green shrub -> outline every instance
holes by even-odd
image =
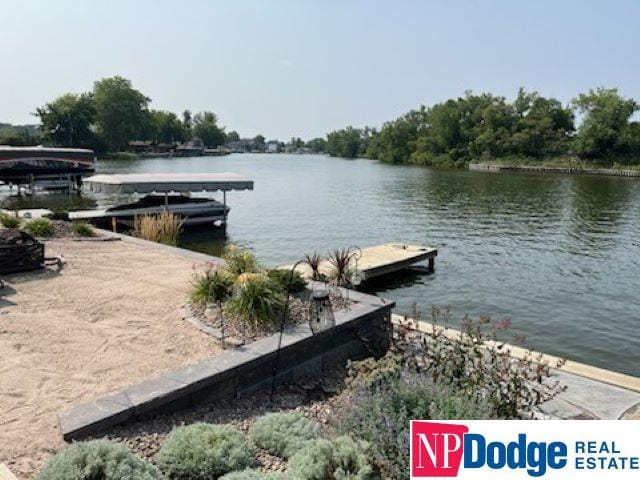
[[[307,480],[367,480],[379,478],[369,460],[368,447],[367,443],[354,441],[350,436],[340,436],[331,441],[321,438],[306,442],[289,461],[288,470],[292,477]]]
[[[40,218],[28,222],[23,228],[34,236],[39,237],[50,237],[54,235],[54,230],[53,223],[49,220],[45,218]]]
[[[566,388],[552,377],[552,368],[562,367],[563,360],[555,361],[552,365],[539,354],[528,352],[518,358],[514,358],[510,347],[503,344],[511,325],[508,319],[497,322],[486,316],[475,319],[465,316],[462,321],[460,332],[454,333],[437,325],[450,325],[449,311],[433,308],[430,333],[424,333],[408,327],[396,327],[392,351],[400,356],[406,369],[424,374],[439,384],[448,384],[465,396],[474,398],[489,405],[495,417],[506,419],[530,418],[536,407],[553,398]]]
[[[20,218],[17,217],[6,213],[1,213],[0,216],[0,224],[5,227],[8,228],[17,228],[20,226],[21,222]]]
[[[256,469],[248,469],[243,471],[233,472],[225,475],[219,480],[286,480],[293,479],[287,475],[282,473],[266,473]]]
[[[255,255],[246,249],[235,245],[228,245],[225,249],[222,256],[227,264],[227,270],[234,278],[244,273],[256,273],[261,271],[261,267]]]
[[[303,291],[306,287],[306,281],[302,275],[297,271],[291,272],[291,270],[273,269],[266,272],[269,278],[278,288],[284,292],[297,293]]]
[[[266,276],[262,274],[242,274],[235,283],[233,295],[227,302],[227,310],[232,314],[236,316],[242,321],[249,324],[254,327],[265,327],[274,324],[278,319],[278,313],[282,306],[282,294]]]
[[[298,451],[304,442],[316,438],[319,434],[319,427],[299,413],[272,413],[259,418],[250,430],[250,436],[255,444],[271,453],[284,458],[289,458]]]
[[[231,427],[201,423],[196,423],[191,425],[174,428],[169,435],[155,458],[155,462],[163,473],[169,478],[174,479],[207,480],[216,479],[227,473],[247,468],[252,462],[254,453],[248,441],[241,432]]]
[[[224,270],[220,268],[208,268],[207,270],[195,272],[192,283],[193,287],[190,294],[191,301],[195,304],[205,306],[208,301],[224,301],[231,293],[231,288],[233,284],[233,280],[229,274]]]
[[[50,459],[45,465],[37,477],[38,480],[121,480],[125,479],[148,480],[155,480],[161,478],[160,472],[152,465],[138,458],[123,446],[103,440],[96,440],[76,443],[68,447]]]
[[[93,228],[88,222],[78,220],[73,222],[72,223],[72,230],[75,235],[81,237],[92,237],[96,236],[95,230]]]
[[[370,455],[385,479],[405,479],[409,466],[410,438],[410,419],[434,419],[445,420],[468,419],[491,419],[491,410],[489,405],[466,396],[459,391],[448,385],[435,384],[429,377],[410,374],[400,375],[386,363],[384,369],[389,375],[373,375],[369,372],[367,381],[352,381],[351,384],[356,386],[356,390],[352,393],[351,404],[341,412],[336,422],[338,431],[352,435],[371,444]],[[367,383],[370,378],[374,379],[373,383]]]

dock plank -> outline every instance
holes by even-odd
[[[417,263],[427,260],[431,263],[437,255],[437,248],[433,247],[398,243],[389,243],[362,249],[362,255],[357,261],[357,269],[365,280],[396,272],[409,267]],[[330,276],[334,268],[326,258],[320,265],[319,271],[325,275]],[[296,270],[306,278],[311,278],[311,268],[305,264],[296,266]],[[282,269],[291,269],[293,264],[278,267]],[[352,260],[351,268],[355,268],[356,264],[355,260]]]

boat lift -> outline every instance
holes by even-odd
[[[153,210],[169,210],[186,217],[186,224],[203,224],[211,220],[211,213],[206,210],[216,207],[212,203],[217,203],[217,210],[222,212],[221,223],[226,226],[228,211],[226,195],[227,191],[242,190],[253,190],[253,181],[234,173],[151,173],[147,174],[115,174],[111,175],[101,174],[88,177],[83,180],[83,187],[94,193],[103,193],[116,195],[137,194],[164,194],[164,205],[149,206],[132,204],[130,208],[120,208],[116,207],[100,210],[78,211],[68,213],[71,219],[106,219],[110,218],[114,229],[118,218],[157,213]],[[208,202],[196,201],[171,204],[169,200],[170,194],[182,194],[194,192],[212,192],[221,190],[223,195],[222,210],[219,203],[212,200]]]

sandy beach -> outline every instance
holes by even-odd
[[[219,350],[208,336],[180,320],[179,309],[189,291],[192,272],[197,260],[123,241],[74,241],[70,239],[57,239],[46,242],[46,256],[63,255],[67,263],[60,273],[50,270],[5,276],[9,286],[0,297],[0,462],[5,462],[19,478],[33,478],[44,460],[64,446],[58,427],[56,413],[75,404],[93,399],[162,372],[214,355]]]

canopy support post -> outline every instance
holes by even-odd
[[[227,217],[226,190],[223,190],[223,225],[226,231]]]

